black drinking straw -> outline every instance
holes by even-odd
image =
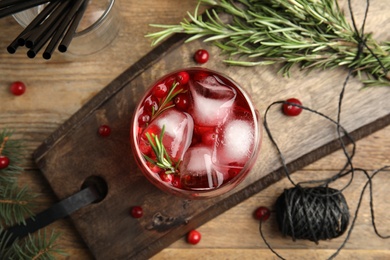
[[[75,34],[75,32],[83,16],[88,4],[89,0],[85,0],[83,3],[83,4],[79,10],[77,12],[68,29],[59,46],[58,49],[61,52],[65,52],[67,51],[68,47],[72,40]]]
[[[61,12],[56,18],[57,18],[51,25],[44,33],[29,51],[27,52],[27,56],[30,58],[34,58],[39,51],[46,43],[52,36],[58,27],[59,27],[63,20],[67,15],[69,11],[70,10],[64,9],[66,11]]]
[[[42,56],[43,56],[44,59],[50,59],[53,52],[60,41],[64,36],[70,23],[71,23],[74,18],[75,15],[78,11],[84,2],[86,0],[76,0],[75,2],[67,14],[62,21],[62,22],[57,29],[45,50]]]
[[[25,38],[26,38],[32,33],[34,28],[47,18],[47,17],[59,3],[57,0],[56,2],[52,2],[45,7],[37,16],[15,39],[7,48],[7,51],[12,54],[15,53],[18,46],[23,46],[25,43]]]
[[[31,33],[29,37],[26,39],[26,43],[25,43],[27,48],[31,48],[36,45],[38,41],[40,41],[41,38],[45,36],[46,32],[56,23],[62,15],[62,14],[72,1],[60,1],[60,3],[50,15],[47,19],[42,22],[39,26],[34,29],[34,33]]]
[[[14,5],[19,4],[21,2],[27,2],[24,0],[1,0],[0,3],[0,9],[8,7]]]
[[[0,18],[20,12],[35,6],[49,2],[51,0],[32,0],[28,1],[24,1],[14,5],[12,5],[6,8],[1,9],[0,12]]]
[[[17,38],[20,46],[23,46],[25,43],[26,38],[29,36],[34,28],[39,25],[47,18],[49,14],[51,14],[54,9],[58,6],[59,2],[60,1],[56,1],[48,4],[29,24],[20,34]]]

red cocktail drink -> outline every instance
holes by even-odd
[[[190,68],[170,73],[153,84],[139,104],[134,115],[131,134],[132,148],[138,164],[145,176],[154,184],[162,190],[189,198],[206,198],[222,194],[230,190],[242,181],[252,167],[259,151],[261,136],[259,120],[255,109],[248,96],[239,85],[229,78],[214,71],[201,68]]]

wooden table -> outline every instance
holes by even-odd
[[[6,48],[22,28],[10,17],[0,20],[0,89],[0,129],[7,128],[14,131],[14,137],[25,140],[26,154],[25,172],[20,178],[20,183],[29,185],[33,191],[43,194],[38,199],[36,213],[50,206],[56,199],[50,187],[32,160],[32,153],[51,133],[124,70],[151,50],[150,40],[144,37],[145,33],[153,30],[147,25],[151,23],[174,24],[180,22],[187,11],[193,11],[197,1],[168,0],[152,1],[153,0],[133,1],[118,0],[122,22],[122,26],[116,41],[107,48],[95,55],[76,57],[55,53],[49,62],[39,57],[32,59],[27,58],[24,49],[13,55],[7,53]],[[276,259],[259,237],[258,222],[252,218],[253,211],[259,206],[273,207],[273,203],[285,187],[289,187],[288,181],[284,179],[222,214],[199,228],[203,240],[196,246],[187,245],[184,237],[154,256],[154,259],[171,259],[175,258],[192,259],[198,258],[209,259]],[[390,242],[379,238],[375,235],[371,224],[368,197],[365,196],[356,226],[348,243],[337,259],[390,259]],[[343,239],[322,242],[318,245],[305,241],[292,242],[291,239],[282,237],[278,231],[275,220],[271,218],[265,227],[265,233],[273,247],[281,254],[289,259],[324,259],[331,255]],[[357,142],[358,150],[355,159],[355,166],[371,170],[390,164],[390,127],[387,127]],[[63,233],[57,243],[69,255],[58,259],[92,259],[88,249],[68,219],[57,222],[47,227]],[[375,181],[376,187],[375,194],[377,220],[381,233],[390,234],[389,215],[390,206],[387,200],[388,174],[380,174]],[[345,160],[342,152],[338,151],[314,163],[295,173],[296,178],[303,179],[308,175],[329,175],[341,168]],[[356,176],[357,188],[346,190],[345,195],[350,202],[350,207],[354,210],[364,177]],[[24,95],[16,97],[9,93],[8,87],[11,82],[20,80],[27,84],[27,90]]]

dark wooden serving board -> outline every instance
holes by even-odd
[[[201,47],[209,49],[212,58],[204,67],[222,72],[241,83],[250,94],[261,116],[271,102],[297,96],[307,106],[336,119],[338,96],[347,72],[342,69],[323,71],[314,71],[309,74],[296,70],[292,71],[292,78],[284,78],[277,73],[277,67],[230,67],[222,64],[218,49],[199,41],[183,44],[186,37],[182,35],[174,35],[121,74],[69,119],[36,150],[34,156],[38,165],[59,199],[65,198],[79,191],[86,179],[91,176],[100,176],[108,185],[108,194],[102,201],[83,208],[72,215],[71,219],[96,259],[145,259],[155,254],[182,236],[191,229],[204,223],[284,177],[278,156],[264,132],[261,152],[253,169],[245,181],[229,193],[213,199],[189,201],[166,194],[158,190],[143,177],[134,160],[129,142],[130,121],[137,102],[146,88],[158,78],[175,69],[194,66],[191,56],[194,51]],[[292,172],[305,166],[339,148],[335,126],[317,115],[305,111],[298,117],[291,118],[283,116],[278,107],[274,107],[269,114],[269,123],[275,137],[285,155],[289,167]],[[345,94],[342,113],[342,124],[356,140],[390,124],[390,88],[373,88],[362,91],[360,81],[351,79]],[[128,212],[133,205],[142,205],[145,215],[139,219],[132,218]],[[111,135],[105,139],[99,136],[96,131],[101,124],[108,124],[112,129]]]

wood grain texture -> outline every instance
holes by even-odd
[[[15,137],[26,140],[27,171],[20,181],[31,185],[35,191],[43,193],[37,212],[54,202],[57,196],[62,197],[73,192],[66,187],[61,191],[55,190],[55,196],[32,160],[32,153],[45,140],[58,140],[52,136],[47,139],[57,129],[70,129],[62,124],[84,105],[95,104],[91,109],[107,105],[103,99],[95,103],[96,94],[121,73],[151,51],[150,42],[144,38],[145,32],[151,30],[146,24],[153,23],[177,23],[187,10],[193,10],[195,1],[172,1],[143,1],[137,4],[125,1],[118,1],[124,23],[116,42],[99,54],[80,58],[58,55],[48,62],[39,59],[29,60],[20,51],[15,55],[8,55],[5,50],[9,39],[16,34],[18,27],[11,18],[0,20],[0,28],[3,33],[0,37],[0,83],[4,94],[0,96],[0,126],[15,129]],[[199,41],[181,47],[165,57],[167,61],[178,60],[182,63],[157,63],[154,71],[146,71],[137,85],[145,87],[153,80],[175,67],[192,65],[190,54],[198,47],[210,48],[215,60],[206,65],[210,68],[218,68],[239,81],[245,78],[247,90],[252,93],[261,115],[270,101],[293,96],[301,96],[306,105],[334,116],[340,83],[345,76],[345,71],[341,70],[322,72],[317,71],[308,75],[295,70],[291,79],[285,79],[276,75],[276,67],[237,70],[233,68],[219,66],[218,50]],[[257,205],[267,205],[271,207],[276,197],[288,183],[283,180],[259,193],[254,190],[243,193],[243,197],[213,209],[211,215],[195,218],[178,234],[184,234],[187,229],[201,224],[234,205],[239,204],[201,227],[203,238],[201,243],[195,247],[189,246],[181,239],[155,257],[160,258],[180,257],[192,259],[213,256],[218,259],[252,258],[264,254],[271,259],[272,256],[261,241],[257,231],[257,224],[251,217],[251,213]],[[275,111],[272,125],[276,127],[275,134],[287,152],[289,162],[299,158],[303,151],[312,151],[326,143],[328,138],[334,139],[334,126],[329,125],[319,132],[311,126],[325,123],[320,118],[307,114],[301,118],[299,123],[288,121],[280,128],[281,116]],[[364,92],[359,90],[360,83],[353,79],[344,105],[343,124],[351,131],[381,118],[386,126],[388,112],[388,89],[374,89]],[[340,258],[345,259],[355,254],[362,259],[372,256],[374,260],[388,257],[388,242],[376,238],[373,234],[366,205],[361,214],[361,222]],[[366,138],[357,144],[363,153],[355,158],[357,166],[375,170],[388,162],[389,129],[385,129]],[[323,259],[339,245],[338,241],[323,242],[318,247],[310,243],[293,243],[288,239],[277,236],[275,224],[270,222],[269,232],[271,241],[284,254],[296,259],[311,254],[314,258]],[[51,226],[65,233],[59,242],[69,254],[68,259],[88,259],[93,257],[69,220],[63,220]],[[330,174],[340,168],[345,158],[338,152],[295,173],[296,178]],[[278,169],[270,144],[265,140],[261,156],[262,160],[255,166],[256,174],[241,187],[252,183],[271,168]],[[377,29],[376,24],[386,24],[388,9],[379,1],[372,1],[371,8],[375,14],[370,20],[368,30],[378,30],[378,39],[388,39],[385,26]],[[18,97],[11,96],[6,88],[13,80],[23,80],[29,85],[25,95]],[[383,202],[385,188],[378,188],[378,201],[380,210],[378,219],[387,227],[388,217],[384,213],[390,207]],[[99,110],[97,114],[80,114],[76,121],[88,115],[93,116],[95,125],[111,118],[110,111]],[[128,126],[122,122],[116,125],[115,145],[121,142],[128,133]],[[141,93],[128,90],[122,97],[130,97],[127,104],[119,103],[121,109],[132,106]],[[121,165],[120,158],[113,161],[96,162],[88,159],[78,169],[91,169],[87,164],[98,164]],[[93,140],[80,141],[79,137],[72,133],[66,137],[81,147],[93,145]],[[73,157],[65,156],[53,167],[63,169],[62,174],[71,170],[67,163]],[[105,250],[107,255],[122,249],[123,240]],[[63,183],[69,185],[75,182],[78,188],[83,179],[64,179]],[[119,234],[110,234],[116,239],[129,236],[127,229]],[[130,89],[132,75],[119,83]],[[107,151],[100,151],[96,158],[107,155],[112,148],[107,141]],[[351,189],[351,200],[355,201],[359,189]],[[388,180],[385,175],[380,175],[378,186]],[[117,227],[124,223],[107,223],[105,230],[108,226]],[[298,132],[303,134],[292,140],[291,133]],[[73,219],[89,216],[79,212]],[[256,194],[240,204],[241,198]],[[85,226],[89,228],[95,224],[86,221]],[[168,237],[172,242],[181,236]],[[136,198],[126,201],[128,207]],[[291,129],[288,134],[283,133],[283,129]],[[127,211],[123,211],[123,219],[127,218]],[[262,161],[269,162],[268,166],[263,166]],[[72,148],[70,144],[60,149]],[[107,98],[113,92],[106,92]],[[362,13],[356,8],[356,14]],[[126,189],[125,184],[119,189]],[[150,199],[149,204],[156,202]],[[86,128],[84,134],[91,129]]]

